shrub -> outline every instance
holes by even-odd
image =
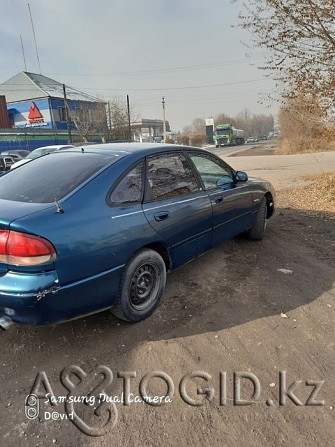
[[[185,136],[178,136],[177,141],[179,145],[184,145],[189,146],[190,142],[190,138],[189,137],[184,135]]]
[[[205,145],[206,145],[207,141],[207,136],[205,135],[197,135],[191,138],[191,144],[192,146],[201,147]]]
[[[299,98],[291,101],[281,108],[279,115],[279,125],[281,133],[281,137],[277,149],[277,153],[282,154],[288,154],[312,152],[331,150],[335,148],[335,128],[328,123],[327,125],[322,117],[321,109],[313,99]]]

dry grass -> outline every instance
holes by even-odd
[[[335,122],[327,117],[315,98],[301,96],[287,102],[280,110],[278,119],[282,137],[278,145],[277,154],[291,154],[317,152],[331,150],[335,150]]]
[[[276,154],[287,154],[310,153],[326,151],[335,150],[335,140],[331,140],[327,137],[321,138],[310,138],[308,139],[304,136],[298,136],[298,135],[289,139],[282,138],[279,142],[276,150]]]
[[[308,210],[335,213],[335,172],[328,172],[326,173],[320,174],[313,176],[304,177],[304,180],[312,182],[311,184],[293,189],[278,191],[277,195],[278,205],[281,207],[287,207],[304,210]]]

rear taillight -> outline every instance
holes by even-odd
[[[53,262],[57,257],[55,248],[49,241],[41,237],[14,231],[0,230],[0,262],[20,266],[35,266],[47,264]]]

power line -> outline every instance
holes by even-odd
[[[204,64],[185,66],[174,67],[168,68],[148,70],[131,71],[119,72],[91,73],[87,74],[81,73],[82,74],[68,73],[63,73],[47,72],[46,74],[52,75],[63,76],[89,77],[94,76],[116,76],[133,75],[137,75],[155,73],[167,73],[183,71],[212,68],[233,64],[239,62],[251,62],[246,58],[237,59],[223,62],[220,63]],[[265,53],[258,53],[257,56],[262,56],[262,60]],[[258,60],[261,58],[253,59],[254,60]]]
[[[214,84],[195,86],[173,87],[150,88],[133,89],[129,88],[122,88],[124,89],[116,88],[98,88],[78,87],[81,89],[85,90],[114,91],[134,91],[132,92],[141,91],[156,91],[179,90],[197,89],[206,88],[211,88],[224,86],[237,85],[262,81],[264,81],[264,78],[258,78],[260,79],[248,80],[239,82],[227,83]]]
[[[228,100],[233,100],[246,98],[259,97],[261,94],[257,92],[253,92],[251,93],[246,93],[242,95],[238,95],[228,96],[224,95],[219,97],[217,96],[210,98],[199,98],[197,95],[196,100],[190,101],[188,98],[187,103],[188,105],[193,104],[197,104],[201,103],[202,104],[221,103]],[[176,97],[175,101],[169,95],[170,103],[174,106],[185,105],[185,101],[183,96]],[[136,101],[134,105],[144,107],[149,107],[158,106],[159,102],[158,100],[154,102],[154,99],[151,100],[153,101],[149,103],[138,101]]]
[[[132,89],[127,87],[123,88],[110,88],[88,87],[82,87],[74,88],[67,85],[65,86],[71,88],[71,90],[75,91],[79,93],[85,93],[80,90],[110,91],[122,91],[120,92],[129,91],[154,91],[177,90],[202,89],[203,88],[211,88],[224,86],[239,85],[256,82],[264,81],[266,78],[260,78],[258,79],[248,80],[236,82],[226,83],[212,84],[195,86],[173,87],[147,88]],[[24,84],[16,84],[12,83],[1,85],[0,83],[0,88],[5,87],[6,91],[17,91],[17,89],[12,89],[7,87],[18,86],[24,86]],[[20,89],[20,92],[25,91],[29,91],[32,89],[29,87]],[[43,84],[43,86],[48,87],[54,87],[54,84]],[[89,96],[94,97],[90,95]]]

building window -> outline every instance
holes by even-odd
[[[59,119],[59,121],[64,122],[68,121],[66,119],[66,114],[65,107],[58,107]]]

